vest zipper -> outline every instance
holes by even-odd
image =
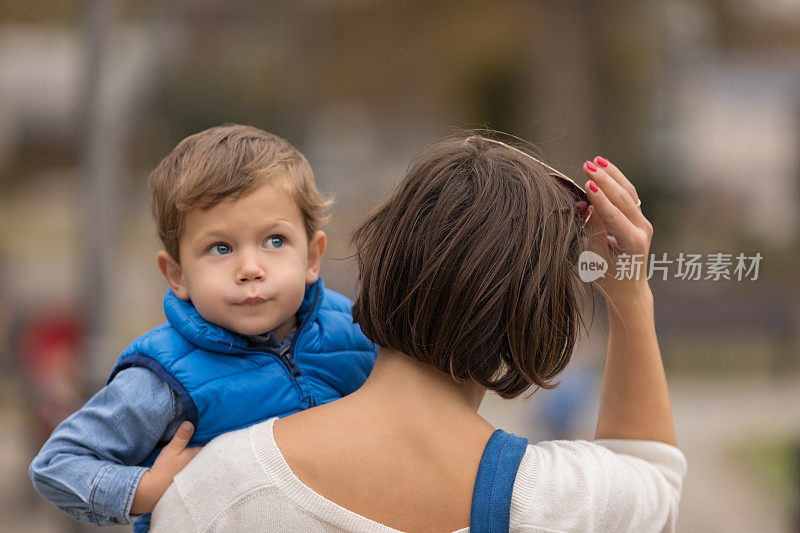
[[[300,369],[295,365],[293,360],[291,351],[293,344],[284,348],[279,352],[279,356],[281,360],[284,364],[289,370],[293,379],[300,377],[302,375]],[[298,332],[299,335],[299,329]]]
[[[299,377],[302,375],[299,369],[295,364],[293,358],[293,354],[296,343],[300,336],[309,319],[312,315],[318,302],[321,289],[317,286],[315,293],[314,299],[308,313],[300,325],[294,338],[288,348],[281,351],[285,363],[292,373],[293,378]],[[313,407],[317,404],[312,397],[309,395],[303,399],[308,401],[309,407]]]

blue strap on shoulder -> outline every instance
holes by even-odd
[[[515,479],[529,440],[497,429],[491,436],[482,455],[474,487],[470,521],[470,533],[492,533],[509,532],[511,499]]]

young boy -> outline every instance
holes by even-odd
[[[170,285],[163,300],[167,321],[134,341],[121,355],[105,387],[55,430],[29,468],[36,491],[71,516],[99,525],[130,523],[139,514],[150,511],[175,474],[162,460],[150,468],[162,447],[181,429],[176,441],[191,434],[190,421],[195,429],[189,446],[201,446],[218,435],[274,417],[286,415],[348,395],[364,382],[374,363],[375,349],[352,321],[350,300],[324,287],[318,272],[327,237],[320,229],[328,202],[318,194],[306,158],[286,140],[250,126],[228,125],[208,129],[184,139],[150,175],[154,213],[164,250],[157,252],[157,264]],[[134,531],[148,531],[148,513],[135,521]]]

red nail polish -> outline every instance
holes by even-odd
[[[591,191],[596,193],[599,190],[597,186],[594,181],[590,180],[589,183],[589,188]]]
[[[585,163],[587,167],[590,171],[594,172],[598,171],[598,169],[596,165],[589,161],[585,161],[587,162]]]
[[[597,164],[604,168],[608,166],[608,160],[607,160],[601,156],[596,156],[596,160]]]

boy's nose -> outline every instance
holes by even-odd
[[[263,280],[263,272],[259,271],[251,270],[246,271],[242,271],[239,276],[239,281],[242,282],[258,280]]]
[[[244,282],[264,279],[264,270],[260,264],[252,258],[245,258],[245,259],[240,266],[239,272],[237,274],[237,278],[240,283],[244,283]]]

